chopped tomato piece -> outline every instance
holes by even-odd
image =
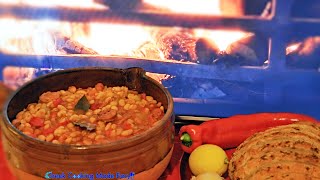
[[[101,103],[92,103],[94,104],[90,105],[90,109],[93,110],[94,110],[98,109],[101,105]]]
[[[69,137],[65,134],[62,134],[58,139],[58,141],[63,142]]]
[[[154,118],[159,119],[161,117],[163,113],[161,109],[160,108],[156,108],[152,110],[151,113]]]
[[[58,98],[53,101],[53,106],[56,107],[62,103],[64,101],[60,98]]]
[[[109,129],[105,131],[105,135],[108,136],[110,136],[112,129]]]
[[[49,127],[48,129],[44,129],[43,131],[43,135],[47,135],[54,132],[56,129],[56,127]]]
[[[32,117],[30,121],[30,124],[35,127],[40,127],[44,126],[44,119],[42,118],[36,117]]]
[[[142,93],[141,96],[142,99],[146,99],[146,94],[144,93]]]
[[[68,124],[69,122],[70,121],[66,120],[62,122],[57,123],[61,126],[64,126]]]
[[[131,124],[126,122],[122,125],[123,130],[124,129],[127,130],[132,128]]]
[[[150,125],[154,124],[157,120],[154,118],[154,116],[150,114],[149,116],[148,114],[148,120]]]
[[[57,111],[51,111],[50,116],[50,118],[56,118],[57,116]]]

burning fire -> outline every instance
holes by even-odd
[[[85,37],[77,37],[76,40],[85,45],[93,49],[101,55],[130,55],[130,53],[139,48],[143,43],[151,40],[151,36],[149,32],[141,26],[135,26],[114,24],[90,23],[90,30],[89,34]]]
[[[225,51],[230,44],[239,40],[249,34],[242,31],[236,31],[218,30],[202,30],[198,29],[200,30],[195,30],[196,36],[200,38],[200,37],[208,39],[216,44],[220,51]]]
[[[0,50],[4,51],[8,53],[23,54],[38,54],[51,55],[58,54],[56,47],[55,40],[53,36],[52,37],[52,32],[57,31],[57,30],[62,31],[67,35],[71,35],[71,25],[68,23],[49,20],[45,21],[40,21],[19,20],[12,18],[2,18],[0,21],[0,27],[7,27],[0,30]]]
[[[221,14],[220,5],[220,0],[143,0],[144,3],[148,4],[164,9],[168,10],[172,12],[179,13],[197,14],[210,15],[219,15]]]
[[[19,20],[11,18],[4,19],[0,19],[0,27],[9,27],[0,29],[0,49],[8,53],[23,54],[48,55],[60,54],[59,48],[68,45],[65,41],[61,40],[61,36],[68,37],[73,40],[80,43],[85,47],[89,47],[99,54],[102,55],[128,55],[146,41],[150,41],[151,37],[149,32],[141,26],[135,26],[101,23],[92,23],[86,24],[62,22],[49,20],[41,21]]]
[[[0,50],[8,53],[25,54],[48,55],[61,54],[64,46],[71,46],[71,49],[76,51],[80,49],[80,45],[92,49],[92,52],[101,55],[117,55],[134,56],[133,52],[147,42],[151,42],[155,41],[151,35],[155,27],[149,27],[113,24],[107,23],[89,23],[85,24],[65,22],[50,20],[35,21],[31,20],[21,20],[13,18],[0,18],[0,26],[5,28],[0,28]],[[223,13],[220,8],[220,0],[190,0],[186,2],[185,0],[144,0],[143,2],[149,4],[165,9],[171,12],[218,15]],[[61,0],[50,1],[36,0],[0,0],[0,4],[6,3],[24,5],[56,7],[90,8],[106,8],[106,6],[99,5],[92,0],[67,0],[69,1]],[[239,31],[211,30],[193,29],[195,37],[208,39],[216,44],[220,50],[224,50],[232,43],[244,37],[246,33]],[[62,37],[68,37],[73,40],[66,40]]]
[[[228,15],[232,12],[224,12],[221,8],[221,0],[164,0],[142,0],[146,3],[149,4],[166,9],[172,12],[179,13],[197,14],[208,15]],[[201,38],[206,38],[210,40],[216,44],[220,51],[226,50],[229,45],[234,42],[244,37],[247,33],[240,31],[215,30],[208,30],[196,29],[194,30],[196,37]],[[235,8],[233,11],[237,11]]]

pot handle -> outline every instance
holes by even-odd
[[[124,75],[126,82],[126,86],[133,90],[137,90],[138,92],[142,92],[143,90],[143,78],[145,75],[146,71],[143,69],[139,67],[134,67],[130,68],[124,69]]]

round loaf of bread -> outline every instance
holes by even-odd
[[[320,123],[302,122],[298,122],[293,124],[280,126],[266,130],[266,131],[257,133],[250,137],[241,144],[238,147],[229,163],[229,176],[231,180],[270,179],[274,180],[275,179],[296,179],[303,180],[320,179]]]

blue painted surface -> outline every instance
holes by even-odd
[[[320,35],[320,21],[304,21],[300,19],[290,19],[290,8],[293,0],[278,0],[273,18],[264,20],[260,19],[239,19],[231,17],[223,19],[216,17],[206,21],[199,16],[190,21],[190,19],[175,16],[175,22],[171,21],[169,16],[164,16],[152,14],[132,14],[136,23],[145,20],[148,25],[171,26],[172,24],[183,27],[193,27],[212,28],[216,26],[225,26],[229,28],[241,28],[265,34],[270,40],[269,65],[264,67],[235,67],[227,69],[220,69],[219,67],[207,65],[176,63],[170,62],[117,57],[79,57],[75,56],[66,58],[62,56],[25,56],[0,54],[0,70],[7,66],[27,67],[57,69],[64,69],[76,67],[97,66],[119,68],[140,67],[150,72],[169,74],[176,77],[162,82],[168,89],[174,97],[176,115],[186,115],[220,117],[225,117],[237,114],[244,114],[262,112],[291,112],[307,114],[320,119],[320,73],[316,70],[298,70],[288,69],[285,64],[285,50],[289,34],[304,37],[311,35]],[[94,20],[93,15],[83,16],[57,16],[57,13],[65,13],[58,10],[45,10],[49,12],[43,16],[36,13],[44,11],[33,9],[35,16],[28,15],[17,6],[13,12],[22,18],[33,19],[49,18],[56,19],[63,18],[82,22]],[[119,12],[115,14],[100,12],[102,18],[109,18],[124,15]],[[151,20],[160,17],[168,18],[167,22]],[[50,70],[36,72],[36,76],[50,72]],[[70,11],[73,15],[82,12]],[[124,21],[129,23],[132,21]]]
[[[63,57],[46,56],[41,58],[33,56],[20,56],[0,55],[0,61],[2,66],[35,67],[39,68],[44,67],[48,69],[36,69],[35,77],[58,70],[58,67],[63,67],[62,69],[77,67],[94,66],[100,66],[120,68],[126,68],[136,64],[148,71],[160,73],[165,69],[167,70],[163,73],[174,74],[175,77],[161,82],[170,92],[174,98],[174,104],[176,115],[183,115],[205,116],[218,117],[226,117],[237,114],[244,114],[262,112],[293,112],[307,114],[320,119],[320,73],[314,70],[307,71],[305,70],[288,70],[281,72],[270,70],[267,68],[252,68],[240,67],[229,69],[213,69],[210,65],[206,66],[194,64],[193,69],[193,73],[187,73],[190,71],[189,66],[177,65],[175,69],[171,68],[164,68],[171,66],[160,62],[146,61],[135,59],[121,61],[117,58],[101,59],[94,59],[80,57],[71,59]],[[229,74],[229,76],[213,78],[200,71],[207,68],[207,71],[213,70],[215,74]],[[50,69],[53,65],[56,68]],[[131,64],[126,62],[133,62]],[[199,77],[206,76],[203,78]]]

